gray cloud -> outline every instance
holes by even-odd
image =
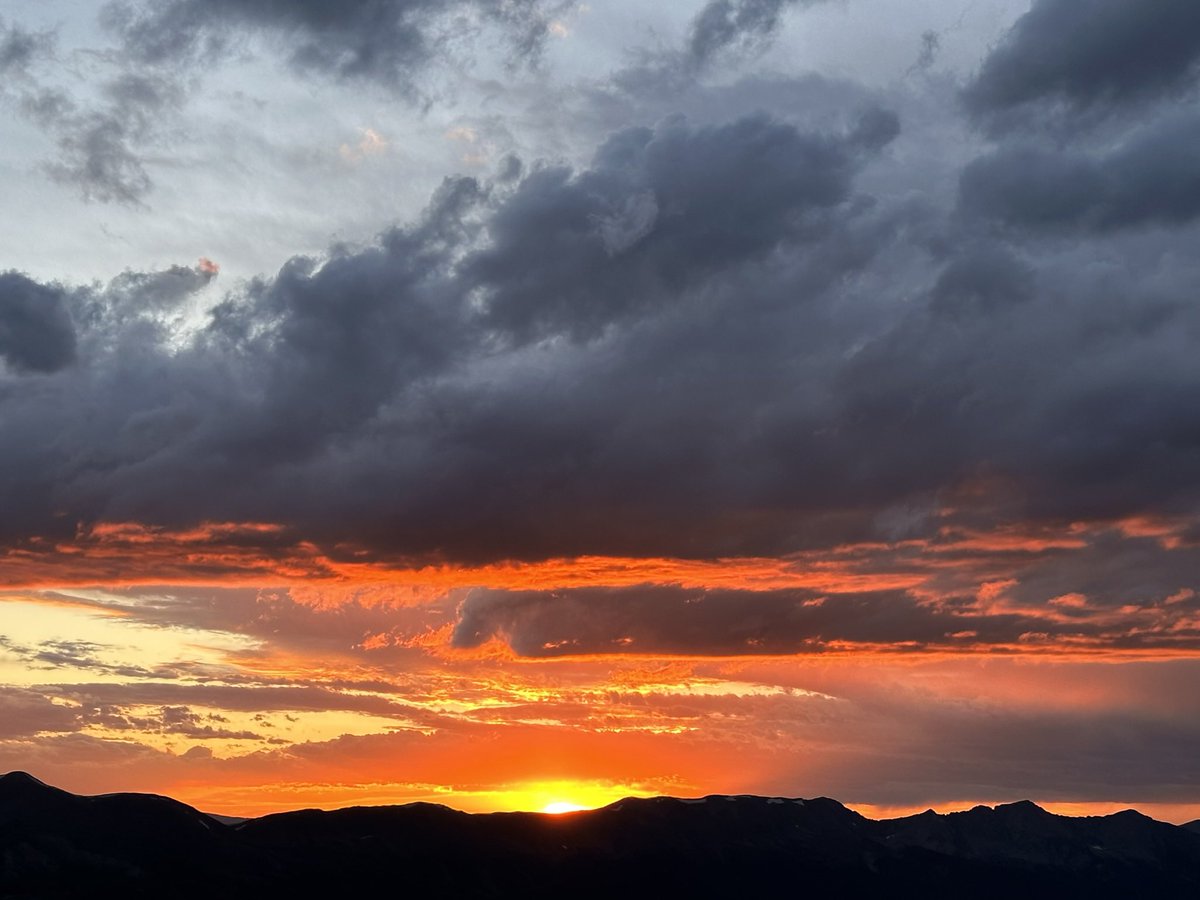
[[[199,81],[200,71],[243,45],[247,35],[257,33],[282,46],[294,68],[349,80],[370,81],[418,100],[425,92],[417,85],[424,68],[445,57],[486,24],[504,32],[515,61],[536,63],[554,15],[569,5],[557,0],[518,0],[503,5],[467,0],[451,4],[422,0],[281,3],[252,0],[149,0],[137,3],[115,2],[104,5],[99,19],[122,42],[120,51],[85,51],[89,67],[113,74],[89,76],[100,85],[97,98],[85,97],[60,81],[78,76],[56,56],[56,33],[34,32],[0,21],[0,70],[11,83],[0,90],[56,141],[59,155],[43,166],[50,178],[77,189],[85,200],[142,207],[154,187],[152,167],[165,135]],[[51,62],[57,71],[58,81],[34,70]]]
[[[110,2],[101,18],[122,37],[126,51],[136,60],[155,65],[209,59],[226,51],[247,29],[260,31],[283,45],[292,65],[300,70],[324,73],[347,79],[366,79],[406,92],[414,92],[413,80],[450,39],[474,28],[473,19],[503,28],[516,55],[528,59],[535,58],[546,36],[553,13],[565,4],[535,0],[518,0],[502,4],[460,0],[449,4],[432,0],[353,0],[331,4],[314,0],[283,2],[260,0],[151,0],[143,3]]]
[[[462,602],[451,643],[469,649],[497,637],[522,656],[537,657],[622,653],[645,654],[737,655],[819,653],[852,645],[883,645],[910,652],[935,649],[964,651],[979,648],[1056,646],[1066,640],[1098,647],[1164,647],[1192,650],[1200,646],[1200,631],[1193,619],[1200,606],[1193,594],[1175,601],[1172,621],[1156,620],[1149,629],[1144,618],[1128,614],[1114,618],[1110,607],[1097,615],[1095,608],[1061,606],[1067,612],[1045,617],[1031,611],[977,610],[969,602],[961,608],[924,602],[900,590],[827,595],[807,590],[750,591],[746,590],[686,589],[673,586],[645,585],[631,588],[583,588],[551,592],[475,590]],[[1043,595],[1025,609],[1059,612]],[[1070,590],[1091,588],[1096,579],[1081,579]],[[1028,585],[1028,593],[1046,586],[1044,582]],[[1145,598],[1126,594],[1125,601]]]
[[[929,243],[930,210],[854,194],[856,171],[875,163],[897,124],[887,113],[873,113],[840,133],[807,132],[760,114],[705,129],[674,120],[612,135],[586,171],[535,165],[520,181],[504,185],[449,179],[419,222],[386,233],[375,248],[288,263],[277,275],[231,293],[192,342],[170,346],[152,316],[130,314],[169,284],[186,293],[205,281],[191,270],[124,276],[105,289],[76,292],[83,363],[68,389],[89,404],[88,417],[71,417],[62,402],[5,401],[19,433],[60,437],[35,458],[13,443],[4,448],[27,534],[105,519],[180,525],[206,520],[278,521],[328,546],[365,547],[386,555],[472,559],[601,553],[704,555],[786,552],[810,545],[878,535],[883,510],[932,503],[942,491],[987,472],[1012,482],[1005,508],[976,497],[980,516],[1079,516],[1191,510],[1188,388],[1200,375],[1179,337],[1195,326],[1189,258],[1117,238],[1100,256],[1086,246],[1041,250],[981,234]],[[1118,271],[1096,267],[1107,256],[1123,260]],[[1087,358],[1089,378],[1065,364]]]
[[[1170,225],[1189,222],[1200,215],[1200,164],[1191,150],[1200,140],[1200,118],[1187,114],[1170,116],[1140,130],[1120,147],[1100,153],[1064,150],[1036,145],[1005,145],[992,154],[973,161],[964,171],[961,180],[961,200],[967,211],[1026,228],[1065,228],[1106,230],[1147,224]]]
[[[821,652],[832,642],[954,644],[953,633],[985,626],[1014,640],[1028,626],[1015,616],[1000,616],[991,621],[978,617],[952,615],[920,607],[901,592],[879,592],[829,597],[810,591],[782,591],[688,590],[676,587],[647,585],[630,588],[584,588],[553,592],[476,590],[463,602],[452,638],[453,646],[473,648],[496,636],[522,656],[541,657],[604,653],[731,655]]]
[[[576,176],[565,168],[546,168],[533,172],[488,222],[490,245],[470,257],[465,277],[486,292],[488,325],[523,338],[566,332],[577,337],[594,336],[612,321],[637,310],[636,305],[686,296],[687,289],[716,272],[760,258],[782,243],[805,242],[805,234],[820,232],[822,213],[847,199],[853,175],[866,155],[886,144],[899,130],[894,114],[879,112],[868,115],[848,137],[808,134],[761,113],[721,127],[694,129],[681,121],[666,120],[655,129],[630,129],[614,135],[598,150],[590,169]]]
[[[0,16],[0,74],[7,79],[14,80],[29,78],[31,66],[51,52],[54,44],[53,34],[49,32],[31,32],[15,23],[9,24]]]
[[[162,313],[206,282],[192,269],[127,274],[109,285],[68,291],[80,362],[31,394],[4,395],[6,420],[35,443],[0,437],[1,483],[18,513],[3,524],[8,541],[48,534],[69,537],[104,519],[183,527],[203,521],[272,521],[339,558],[490,560],[599,553],[710,556],[782,553],[849,540],[930,536],[941,507],[980,530],[1031,517],[1049,524],[1147,514],[1192,518],[1200,501],[1190,398],[1200,379],[1189,336],[1196,334],[1194,227],[1183,189],[1191,120],[1161,104],[1124,122],[1121,140],[1107,148],[1055,150],[1036,132],[1003,144],[966,167],[956,155],[913,162],[913,139],[862,91],[819,79],[748,81],[712,91],[719,107],[780,104],[788,115],[750,114],[697,126],[676,117],[612,132],[582,169],[536,161],[506,166],[504,179],[448,178],[423,215],[363,248],[335,247],[325,259],[295,257],[276,274],[230,290],[199,331],[173,334]],[[1024,151],[1047,167],[1084,168],[1083,186],[1020,161]],[[788,104],[797,91],[821,128]],[[1050,182],[1061,194],[1033,199]]]
[[[0,635],[0,647],[19,658],[32,669],[48,670],[66,668],[91,670],[99,673],[129,678],[139,678],[153,675],[150,671],[140,667],[106,662],[101,658],[110,648],[92,642],[80,640],[57,640],[45,641],[33,646],[22,645]]]
[[[76,353],[76,333],[68,306],[66,290],[58,286],[39,284],[16,272],[0,273],[0,359],[17,372],[53,372],[73,363]]]
[[[151,720],[152,726],[156,725],[160,733],[200,739],[264,740],[263,736],[254,732],[244,730],[240,731],[222,727],[229,719],[216,713],[199,714],[185,706],[163,706],[155,720]],[[145,728],[145,724],[137,723],[135,727]]]
[[[817,771],[791,775],[844,797],[872,803],[917,804],[972,801],[981,796],[1012,799],[1034,796],[1061,801],[1103,798],[1125,802],[1175,802],[1194,791],[1200,776],[1194,755],[1200,747],[1200,734],[1192,713],[1193,701],[1183,697],[1173,679],[1188,679],[1194,672],[1194,662],[1115,666],[1107,677],[1101,664],[1070,673],[1064,667],[1042,672],[1039,690],[1053,682],[1048,694],[1083,680],[1111,686],[1124,678],[1138,682],[1138,699],[1099,707],[1087,703],[1020,706],[981,698],[931,704],[923,693],[894,686],[856,691],[856,715],[828,727],[828,740],[839,749],[819,762]],[[991,670],[977,667],[960,676],[971,681],[990,678]],[[853,731],[859,738],[853,750],[834,735]]]
[[[146,167],[145,148],[153,139],[162,119],[178,108],[184,93],[171,76],[124,73],[103,86],[104,103],[96,107],[79,108],[71,98],[58,92],[42,90],[26,99],[25,110],[57,136],[60,158],[46,165],[46,170],[55,181],[77,187],[84,199],[138,205],[152,189],[151,177]]]
[[[78,292],[74,301],[90,323],[79,387],[88,395],[109,398],[69,429],[71,451],[22,474],[24,491],[39,483],[84,518],[262,518],[350,524],[370,543],[389,533],[414,553],[455,545],[454,555],[492,555],[496,517],[545,515],[536,503],[524,514],[515,500],[578,451],[594,453],[625,398],[661,350],[634,364],[594,343],[603,333],[684,313],[692,297],[753,265],[769,265],[781,246],[821,245],[849,196],[852,176],[895,128],[894,120],[874,114],[847,134],[809,134],[759,115],[717,128],[693,129],[677,121],[613,136],[586,173],[539,167],[502,194],[470,179],[449,180],[417,224],[385,234],[378,247],[317,262],[299,259],[216,307],[209,328],[184,349],[156,346],[154,321],[122,312],[149,302],[143,295],[169,275],[126,275],[103,290]],[[615,254],[604,220],[631,199],[651,197],[658,213],[648,233]],[[586,374],[542,342],[558,335],[579,343],[582,364],[607,368],[617,393],[600,392],[583,407],[568,393]],[[524,393],[540,357],[565,370],[558,384],[544,383],[542,402],[571,414],[549,416]],[[347,463],[327,494],[296,493],[285,486],[301,470],[321,481],[338,455]],[[610,469],[595,486],[652,463],[632,443],[599,465]],[[31,429],[60,429],[50,409],[14,401],[14,414]],[[591,488],[564,469],[571,493]],[[50,510],[25,510],[45,523]],[[722,226],[719,213],[731,210],[737,217]]]
[[[1115,0],[1036,0],[1029,12],[1018,20],[1002,43],[987,58],[965,94],[969,108],[981,115],[997,114],[1038,101],[1062,102],[1077,110],[1095,110],[1110,104],[1132,103],[1192,85],[1200,55],[1200,10],[1193,4],[1171,0],[1147,0],[1135,3]]]
[[[148,68],[125,68],[100,83],[97,98],[81,101],[73,90],[52,82],[43,70],[49,65],[62,66],[57,57],[57,35],[53,32],[28,32],[15,25],[5,28],[0,20],[0,71],[8,82],[0,87],[0,98],[8,98],[23,115],[43,128],[57,144],[59,156],[42,167],[53,180],[77,188],[84,199],[139,206],[153,187],[145,156],[163,124],[182,104],[185,91],[172,73]]]
[[[38,692],[7,686],[0,686],[0,741],[8,741],[17,738],[29,738],[40,734],[75,731],[79,728],[76,711],[65,706],[53,703],[51,699]]]
[[[1182,406],[1181,385],[1196,383],[1197,368],[1178,340],[1196,326],[1184,288],[1191,265],[1175,268],[1150,241],[1132,237],[1041,251],[1032,246],[1009,260],[965,247],[956,254],[934,288],[932,304],[856,356],[844,372],[846,453],[855,452],[868,477],[893,486],[902,481],[927,490],[973,471],[979,477],[1017,480],[995,492],[998,499],[1021,483],[1023,513],[1078,518],[1117,516],[1151,508],[1193,515],[1195,498],[1161,467],[1187,466],[1197,437]],[[1087,360],[1086,373],[1073,374],[1068,360]],[[913,428],[923,436],[918,442],[907,439]],[[881,447],[879,454],[860,448]]]
[[[776,33],[786,8],[800,4],[809,5],[819,0],[710,0],[700,11],[692,22],[686,45],[686,58],[691,67],[704,67],[721,53],[744,49],[766,41]]]
[[[32,668],[81,668],[131,678],[147,677],[153,673],[141,667],[119,664],[115,665],[103,662],[100,657],[108,648],[93,642],[78,640],[57,640],[44,642],[30,652],[26,652],[26,659]]]

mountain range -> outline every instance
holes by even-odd
[[[692,897],[825,896],[1023,898],[1076,896],[1125,898],[1200,896],[1200,821],[1177,827],[1129,810],[1102,817],[1059,817],[1027,801],[948,814],[927,813],[888,820],[870,820],[829,798],[791,799],[750,796],[626,799],[600,809],[557,815],[526,813],[469,814],[432,804],[297,811],[238,821],[206,814],[167,797],[124,793],[85,797],[54,788],[23,772],[0,775],[0,898],[199,897],[347,896],[365,891],[457,897]]]

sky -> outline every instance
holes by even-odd
[[[1133,806],[1170,822],[1200,818],[1200,255],[1200,5],[1172,0],[890,0],[502,0],[0,0],[0,656],[0,763],[76,792],[153,791],[223,814],[426,800],[473,811],[597,805],[632,794],[831,796],[873,816],[1031,798],[1056,811],[1093,814]]]

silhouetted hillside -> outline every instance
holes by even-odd
[[[165,797],[131,794],[79,797],[51,787],[21,772],[0,777],[0,898],[119,897],[260,897],[365,891],[484,897],[719,896],[1038,897],[1196,896],[1200,888],[1200,837],[1195,827],[1168,825],[1130,811],[1104,817],[1072,818],[1053,815],[1028,802],[880,821],[868,820],[833,800],[714,796],[702,800],[626,799],[602,809],[556,816],[516,813],[471,815],[431,804],[282,813],[229,825]]]

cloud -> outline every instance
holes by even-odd
[[[368,157],[379,155],[387,151],[390,143],[372,128],[362,128],[361,137],[355,144],[344,143],[339,146],[339,153],[344,160],[349,163],[357,163]]]
[[[1079,112],[1110,105],[1126,106],[1191,87],[1200,55],[1200,10],[1193,4],[1164,0],[1129,3],[1118,0],[1036,0],[987,58],[964,94],[969,108],[979,116],[1001,115],[1025,105],[1041,102],[1059,103]]]
[[[141,667],[126,665],[113,665],[105,662],[99,657],[107,648],[93,642],[78,640],[58,640],[45,642],[35,647],[23,650],[8,643],[6,648],[23,656],[31,668],[61,668],[82,669],[129,678],[140,678],[151,676],[151,672]]]
[[[185,706],[163,706],[159,712],[158,721],[149,724],[157,727],[160,733],[204,740],[246,740],[257,741],[263,739],[262,735],[252,731],[228,729],[221,725],[229,720],[217,713],[198,714]],[[147,723],[131,723],[138,727],[145,728]]]
[[[964,621],[918,608],[899,591],[828,597],[809,591],[787,591],[685,590],[670,586],[644,586],[629,588],[583,588],[559,592],[521,592],[475,591],[463,602],[452,637],[453,646],[470,649],[498,636],[522,656],[545,657],[609,653],[728,655],[815,653],[844,642],[893,643],[908,641],[951,643],[950,633],[965,631]]]
[[[73,588],[39,596],[46,605],[161,628],[200,629],[263,643],[286,657],[354,653],[395,664],[496,654],[495,638],[519,654],[535,657],[601,654],[751,655],[800,653],[1001,653],[1043,656],[1115,652],[1131,655],[1173,655],[1193,648],[1199,634],[1200,544],[1187,521],[1131,520],[975,531],[944,512],[913,512],[897,528],[929,533],[928,516],[938,523],[932,537],[813,548],[781,560],[717,560],[705,563],[647,559],[576,559],[521,566],[411,570],[323,558],[321,567],[298,564],[283,533],[274,544],[261,530],[197,529],[193,534],[157,534],[150,529],[104,527],[99,536],[40,555],[27,549],[5,561],[9,577],[20,583],[24,566],[47,582],[86,584],[117,577],[144,587],[104,590],[99,599]],[[73,668],[111,670],[129,663],[93,649],[51,645],[10,649],[25,659]],[[207,670],[172,659],[155,669],[159,678],[187,678]],[[210,580],[209,588],[155,586],[154,579]],[[273,588],[229,587],[252,580]]]
[[[49,109],[40,105],[33,109],[35,116],[56,133],[61,157],[45,167],[54,180],[79,187],[84,199],[138,205],[151,190],[152,183],[141,148],[153,135],[162,116],[181,102],[182,90],[172,81],[145,75],[125,74],[105,85],[106,105],[98,109],[76,110],[72,101],[64,100]]]
[[[712,273],[760,258],[782,243],[804,242],[804,231],[817,229],[822,211],[836,207],[848,197],[853,175],[867,157],[897,133],[896,117],[883,113],[885,133],[876,138],[875,114],[867,117],[865,147],[859,129],[844,137],[806,133],[762,113],[723,126],[699,128],[669,118],[654,129],[629,129],[613,135],[598,149],[590,169],[575,176],[565,168],[543,168],[530,174],[491,218],[488,228],[491,244],[470,257],[464,271],[486,296],[488,325],[524,340],[558,332],[583,338],[597,334],[613,321],[638,312],[638,304],[669,302]]]
[[[1116,147],[1095,153],[1030,144],[1010,144],[972,162],[961,175],[961,201],[966,211],[1024,228],[1108,230],[1146,225],[1173,225],[1187,223],[1200,216],[1200,164],[1189,150],[1200,138],[1200,118],[1190,114],[1174,115],[1155,122]]]
[[[11,80],[28,79],[32,65],[53,52],[54,38],[53,32],[31,32],[15,23],[9,24],[0,16],[0,74]]]
[[[818,0],[709,0],[692,21],[686,44],[686,56],[690,65],[697,68],[705,66],[721,53],[764,42],[773,36],[778,29],[785,9],[800,2],[812,3]]]
[[[85,200],[143,208],[154,188],[153,167],[172,156],[159,152],[184,105],[202,85],[201,73],[258,34],[283,47],[294,69],[349,81],[374,83],[413,99],[423,96],[421,73],[485,27],[501,30],[516,61],[535,65],[555,14],[569,5],[555,0],[518,0],[501,4],[464,0],[449,4],[427,0],[357,0],[330,5],[322,2],[264,3],[249,0],[154,0],[118,2],[104,4],[99,21],[120,40],[120,50],[82,50],[97,90],[94,97],[71,87],[74,61],[56,58],[56,32],[34,32],[0,21],[0,71],[9,81],[0,91],[54,138],[59,153],[43,167],[52,180],[76,188]],[[362,142],[342,148],[351,162],[384,149],[374,131],[367,131]],[[36,70],[48,65],[56,70],[50,75]]]
[[[156,272],[142,272],[126,271],[112,279],[105,292],[110,314],[125,317],[149,313],[161,313],[175,310],[191,296],[205,287],[219,274],[219,266],[206,258],[200,258],[195,267],[181,266],[176,265]]]
[[[783,655],[878,649],[903,652],[1001,650],[1149,648],[1193,650],[1200,646],[1200,605],[1182,597],[1170,616],[1132,603],[1115,617],[1112,608],[1090,609],[1086,596],[1064,605],[1042,597],[1026,606],[996,604],[984,611],[962,603],[921,601],[912,592],[888,591],[828,594],[805,590],[746,591],[645,585],[627,588],[583,588],[554,592],[474,590],[463,602],[450,640],[454,647],[469,649],[499,638],[521,656],[546,657],[616,654],[723,656]],[[1034,582],[1024,589],[1032,594],[1045,585]]]
[[[553,691],[502,719],[506,708],[491,707],[491,721],[450,724],[429,734],[410,731],[336,738],[219,759],[207,754],[166,755],[129,739],[100,741],[86,734],[50,734],[36,740],[0,740],[0,760],[6,768],[30,768],[73,790],[93,793],[111,789],[114,777],[130,788],[161,791],[193,784],[189,798],[204,808],[239,814],[303,805],[383,801],[382,785],[431,793],[431,785],[454,784],[463,803],[472,789],[515,787],[549,778],[602,779],[678,794],[719,791],[812,796],[826,791],[850,802],[907,805],[1037,797],[1049,800],[1186,803],[1195,797],[1200,753],[1194,660],[1152,664],[1060,664],[990,660],[858,665],[750,659],[740,669],[749,676],[800,682],[823,694],[800,689],[717,696],[653,693],[607,683],[582,711],[571,688],[555,678]],[[658,731],[621,727],[649,723]],[[336,793],[351,784],[359,794]],[[559,725],[543,721],[561,715]]]
[[[449,39],[474,29],[473,21],[497,26],[504,32],[517,59],[534,60],[547,37],[555,13],[567,4],[536,0],[518,0],[501,4],[464,0],[448,4],[431,0],[352,0],[331,5],[317,0],[283,3],[263,3],[252,0],[150,0],[144,3],[109,3],[102,20],[121,37],[126,51],[136,62],[160,65],[211,59],[222,54],[246,32],[260,32],[283,46],[294,68],[344,79],[372,81],[405,93],[415,93],[413,81]]]
[[[41,70],[50,64],[62,64],[57,58],[57,34],[53,31],[34,33],[0,23],[4,35],[0,40],[0,72],[8,76],[0,95],[12,101],[24,116],[46,130],[58,145],[58,157],[43,166],[53,180],[76,187],[84,199],[138,206],[153,187],[146,165],[146,148],[154,141],[163,122],[183,103],[185,90],[172,74],[152,69],[120,68],[114,76],[99,81],[98,97],[82,101],[73,92],[52,82]]]
[[[0,273],[0,359],[17,372],[50,373],[69,366],[76,358],[76,335],[67,300],[67,291],[59,286],[40,284],[16,272]]]
[[[186,267],[125,275],[106,285],[72,289],[64,296],[77,327],[77,363],[33,395],[6,394],[0,449],[9,545],[51,537],[102,553],[97,525],[132,522],[166,536],[214,523],[267,523],[276,531],[245,531],[245,541],[320,573],[344,564],[474,563],[592,555],[715,558],[786,554],[865,541],[932,538],[946,524],[986,533],[1025,521],[1053,528],[1146,515],[1189,519],[1199,504],[1190,401],[1200,373],[1186,336],[1198,327],[1191,286],[1199,274],[1177,196],[1145,190],[1129,221],[1172,224],[1151,241],[1135,227],[1054,226],[1068,236],[1043,241],[1045,227],[1014,218],[1005,229],[972,185],[993,165],[990,154],[967,167],[961,199],[924,181],[955,184],[960,158],[914,167],[898,115],[868,102],[847,112],[839,85],[806,81],[824,127],[757,112],[699,125],[677,117],[611,132],[582,168],[529,160],[501,180],[447,178],[423,214],[368,246],[291,259],[276,275],[229,288],[203,323],[173,323],[171,309],[206,286],[211,273]],[[1159,111],[1096,164],[1117,174],[1146,169],[1165,119]],[[276,559],[220,553],[217,541],[191,563],[204,571],[276,571]],[[740,99],[783,89],[756,81],[738,88]]]
[[[207,284],[207,273],[185,269],[122,276],[103,289],[75,293],[80,319],[89,322],[78,388],[101,404],[94,415],[69,428],[72,453],[32,464],[22,483],[43,484],[73,511],[69,519],[229,520],[355,522],[354,530],[395,534],[407,552],[425,553],[444,544],[453,556],[496,553],[468,543],[492,531],[491,516],[506,515],[511,499],[484,500],[481,519],[454,541],[446,531],[465,527],[445,489],[469,494],[493,479],[493,466],[512,466],[510,480],[540,479],[548,461],[526,453],[532,432],[560,427],[527,404],[522,385],[541,355],[557,366],[569,359],[537,343],[558,335],[586,344],[620,323],[646,322],[683,304],[714,278],[769,260],[777,247],[819,241],[829,218],[847,199],[854,173],[878,150],[855,129],[843,134],[810,134],[758,114],[721,127],[693,128],[678,120],[617,134],[599,149],[593,168],[579,173],[541,165],[501,194],[472,179],[448,179],[418,223],[386,233],[377,247],[324,260],[293,259],[274,279],[257,281],[214,308],[209,326],[185,347],[167,345],[162,323],[142,313]],[[646,234],[617,254],[605,217],[650,197],[661,212]],[[346,464],[322,494],[299,495],[285,487],[296,470],[322,468],[346,453]],[[13,399],[13,413],[30,427],[59,429],[54,412]],[[568,440],[594,441],[611,410],[588,411]],[[480,400],[490,392],[510,409],[500,421]],[[571,452],[548,432],[544,453]],[[478,379],[499,363],[498,380],[486,390]],[[447,402],[456,413],[436,425],[436,409]],[[390,460],[382,472],[359,454]],[[494,450],[482,456],[468,449],[482,440]],[[591,354],[579,361],[619,366]],[[329,518],[328,502],[346,509]],[[408,499],[376,505],[381,496]],[[51,514],[28,509],[33,520]],[[399,523],[388,510],[405,511]]]
[[[7,686],[0,686],[0,745],[16,738],[30,738],[40,734],[73,732],[78,728],[76,712],[67,706],[57,704],[40,693]]]

